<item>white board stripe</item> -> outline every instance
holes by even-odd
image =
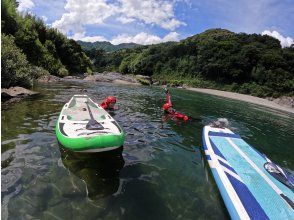
[[[240,177],[239,175],[238,177],[238,175],[227,168],[218,163],[218,162],[212,160],[210,161],[209,162],[211,168],[216,168],[220,166],[222,167],[220,168],[224,169],[222,170],[232,176],[236,179],[243,183],[244,183]]]
[[[266,181],[278,194],[282,194],[283,192],[268,178],[258,167],[242,150],[236,145],[234,144],[230,138],[226,138],[227,140],[244,159],[259,173]]]
[[[240,218],[240,219],[249,220],[250,218],[248,214],[236,192],[234,188],[231,184],[229,180],[226,175],[222,169],[222,168],[220,165],[215,167],[223,184],[226,189],[227,192]],[[208,127],[205,127],[205,140],[207,147],[209,151],[209,154],[212,160],[213,161],[217,161],[216,155],[215,155],[211,145],[208,133],[209,131]]]
[[[234,144],[230,138],[226,138],[229,143],[230,143],[232,147],[234,147],[237,152],[255,169],[264,179],[274,190],[276,193],[280,195],[284,193],[267,177],[258,167],[237,145]],[[285,203],[289,206],[289,204],[283,199]]]
[[[231,166],[228,162],[228,161],[217,155],[216,156],[217,159],[231,167]]]
[[[215,154],[214,154],[217,159],[218,160],[219,160],[231,167],[231,166],[228,162],[228,161],[219,156]],[[205,150],[205,154],[208,155],[210,155],[210,151],[209,150]]]
[[[232,176],[236,179],[243,183],[244,183],[240,177],[236,174],[230,170],[225,167],[223,167],[223,170],[228,173],[228,174]]]

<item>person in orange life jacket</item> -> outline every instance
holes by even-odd
[[[116,110],[119,108],[115,107],[116,102],[116,98],[113,96],[108,96],[107,98],[103,100],[103,101],[100,105],[103,109],[108,110]]]
[[[176,111],[176,110],[171,107],[173,107],[172,104],[169,91],[165,88],[166,94],[166,102],[163,106],[163,109],[166,115],[167,116],[165,120],[169,119],[167,118],[172,118],[174,120],[179,120],[188,121],[189,119],[189,117],[181,113]]]

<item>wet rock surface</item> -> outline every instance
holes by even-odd
[[[40,79],[39,77],[37,81],[43,83],[57,82],[62,81],[62,78],[56,76],[50,75],[44,75],[46,76],[41,76]]]
[[[141,82],[145,81],[143,82],[147,81],[147,84],[151,84],[151,78],[147,76],[135,75],[137,76],[129,75],[122,75],[121,73],[113,72],[105,72],[101,73],[95,73],[92,75],[87,76],[83,79],[87,81],[105,82],[121,84],[136,84],[138,85],[143,84],[143,85],[146,84]]]
[[[48,75],[40,77],[37,81],[43,83],[50,83],[64,81],[81,80],[99,82],[103,82],[119,84],[143,85],[152,85],[153,83],[152,79],[150,76],[138,75],[124,75],[120,73],[116,72],[105,72],[101,73],[95,72],[91,75],[89,75],[83,74],[85,75],[68,76],[61,78],[52,75]]]
[[[32,95],[38,94],[38,92],[36,92],[26,89],[22,87],[18,87],[19,86],[15,87],[11,87],[7,89],[3,88],[1,90],[1,95],[2,101],[6,101],[13,98],[17,98],[16,99]]]
[[[62,79],[83,79],[84,77],[84,75],[75,75],[73,76],[67,76]]]

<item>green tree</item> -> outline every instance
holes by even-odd
[[[32,81],[33,79],[32,74],[29,63],[28,62],[25,55],[22,52],[14,43],[14,39],[13,37],[2,34],[1,37],[2,44],[1,55],[1,77],[2,87],[7,88],[18,85],[26,87],[30,87],[32,85]]]
[[[18,16],[16,10],[17,5],[18,7],[18,3],[14,0],[1,0],[1,27],[2,33],[14,35],[18,28]]]

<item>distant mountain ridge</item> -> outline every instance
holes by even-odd
[[[133,48],[142,46],[142,45],[134,43],[124,43],[116,45],[111,44],[110,42],[104,41],[91,42],[77,41],[78,44],[81,45],[82,49],[85,50],[98,49],[102,49],[106,51],[107,52],[113,52],[122,49],[131,49]]]

